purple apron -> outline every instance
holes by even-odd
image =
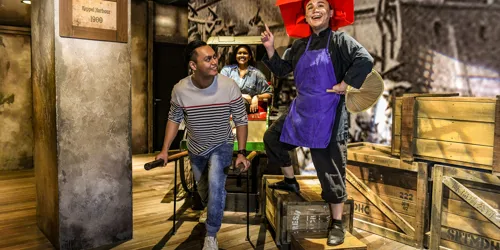
[[[331,89],[337,82],[328,47],[330,40],[331,33],[330,32],[326,48],[317,50],[308,51],[312,36],[310,36],[306,49],[296,65],[294,72],[295,82],[298,94],[291,104],[289,113],[285,120],[281,134],[280,141],[286,143],[298,146],[313,148],[326,148],[330,141],[334,124],[337,106],[340,99],[340,95],[326,92],[327,89]]]

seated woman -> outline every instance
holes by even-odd
[[[265,77],[258,69],[254,67],[255,63],[252,51],[248,45],[240,45],[235,48],[234,56],[230,60],[230,65],[223,67],[220,73],[235,80],[241,90],[243,98],[247,107],[247,113],[253,113],[258,111],[258,101],[271,98],[272,94],[272,88],[269,86]]]

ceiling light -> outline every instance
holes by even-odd
[[[31,0],[22,0],[21,3],[27,4],[31,4]]]

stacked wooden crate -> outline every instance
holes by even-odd
[[[408,95],[394,99],[393,104],[393,130],[392,151],[393,155],[400,155],[401,159],[411,161],[415,159],[421,159],[429,161],[488,170],[496,174],[500,173],[500,97],[494,98],[452,97],[414,95]]]
[[[300,195],[290,192],[271,189],[268,186],[273,183],[283,180],[283,176],[269,175],[264,175],[263,180],[263,188],[262,192],[266,197],[261,209],[265,215],[268,222],[275,234],[275,241],[278,246],[288,246],[291,242],[293,234],[299,234],[308,233],[308,235],[313,234],[320,237],[326,237],[330,216],[328,205],[321,197],[321,187],[319,181],[316,176],[296,176],[301,188]],[[342,218],[344,227],[348,232],[352,232],[353,222],[353,204],[352,200],[348,200],[344,205],[343,216]]]
[[[424,234],[428,226],[429,212],[427,208],[429,195],[428,190],[428,167],[427,163],[417,162],[409,163],[402,161],[397,157],[391,156],[391,147],[365,143],[349,144],[348,151],[348,162],[346,174],[348,195],[354,199],[354,227],[359,228],[414,247],[422,247]]]
[[[500,98],[477,98],[465,97],[408,95],[396,99],[393,103],[394,112],[392,154],[400,156],[402,161],[424,160],[432,165],[432,195],[431,228],[427,234],[430,238],[428,245],[430,249],[500,249],[500,183],[499,179],[500,173]]]

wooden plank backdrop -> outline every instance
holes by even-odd
[[[433,185],[432,214],[430,234],[430,249],[441,249],[445,248],[456,249],[500,249],[500,179],[493,174],[472,170],[440,165],[436,165],[433,170]]]

